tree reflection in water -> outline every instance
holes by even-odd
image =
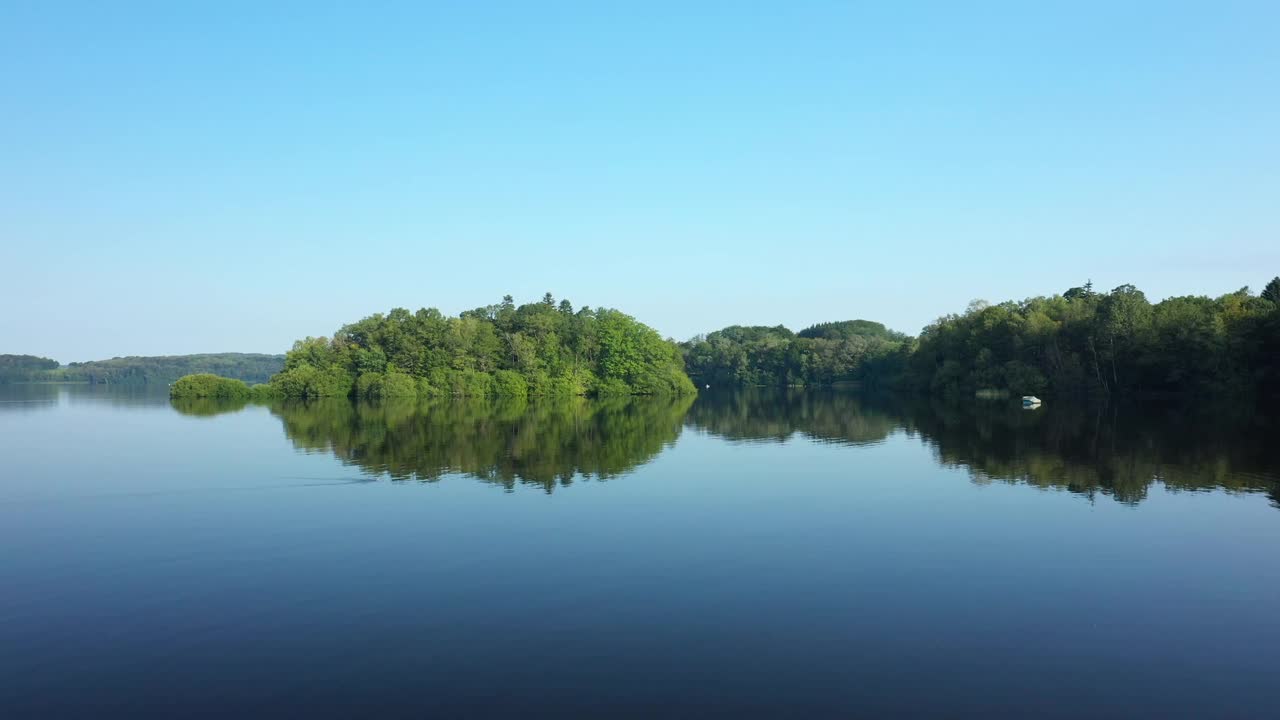
[[[1059,399],[1031,412],[1005,402],[946,403],[932,399],[871,396],[849,391],[746,390],[704,393],[697,398],[656,398],[415,401],[360,403],[343,400],[272,405],[295,447],[332,453],[344,463],[399,480],[433,481],[451,473],[462,473],[512,489],[518,482],[550,490],[580,480],[618,477],[654,458],[678,439],[683,425],[730,442],[780,443],[798,437],[855,447],[875,446],[899,432],[931,448],[939,465],[966,469],[975,483],[1001,482],[1064,490],[1091,498],[1102,494],[1131,505],[1142,501],[1156,482],[1173,491],[1263,492],[1280,508],[1280,426],[1275,416],[1255,406],[1156,403],[1074,403]],[[174,406],[181,412],[206,415],[236,407],[209,403]],[[797,453],[795,463],[805,463],[806,455]]]
[[[1280,428],[1275,417],[1251,406],[1153,402],[1099,404],[1059,402],[1032,412],[1002,403],[949,404],[937,402],[914,402],[904,414],[906,427],[932,444],[942,465],[968,467],[975,482],[997,481],[1063,489],[1091,497],[1101,492],[1127,504],[1144,500],[1154,482],[1174,491],[1224,490],[1268,493],[1279,508],[1280,454],[1275,439]]]
[[[678,438],[692,396],[653,398],[633,397],[592,400],[577,398],[521,400],[509,399],[463,399],[370,403],[339,400],[281,403],[271,409],[283,421],[287,435],[298,449],[331,452],[344,463],[398,480],[434,481],[449,473],[463,473],[511,489],[518,483],[539,486],[549,492],[557,486],[566,486],[578,479],[604,480],[621,475],[653,459]]]
[[[688,424],[729,440],[784,441],[798,434],[820,441],[854,445],[877,444],[898,430],[919,438],[934,450],[937,461],[944,466],[966,468],[976,483],[1002,482],[1065,490],[1091,498],[1101,493],[1130,504],[1143,500],[1154,482],[1174,491],[1226,490],[1236,492],[1266,492],[1280,508],[1280,422],[1265,409],[1251,404],[1148,401],[1142,403],[1056,402],[1032,411],[1010,402],[947,403],[934,398],[892,397],[834,391],[760,390],[702,396],[689,412]]]

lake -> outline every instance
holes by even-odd
[[[331,716],[847,717],[851,716],[1260,717],[1280,706],[1280,421],[1251,407],[1204,408],[1159,404],[1092,406],[1053,402],[1031,411],[1006,402],[943,403],[824,392],[707,393],[697,398],[538,402],[465,401],[254,405],[181,404],[144,389],[46,385],[0,387],[0,717]]]

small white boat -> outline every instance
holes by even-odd
[[[1022,396],[1022,403],[1024,407],[1035,407],[1041,405],[1041,400],[1035,396],[1030,395],[1026,396]]]

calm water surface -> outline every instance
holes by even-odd
[[[931,405],[827,393],[707,394],[697,399],[547,402],[328,403],[235,407],[204,402],[175,407],[154,393],[82,386],[0,387],[0,717],[335,716],[847,717],[857,715],[1112,717],[1273,717],[1280,704],[1280,423],[1250,408],[1072,407],[1051,403],[1034,412],[1003,404]]]

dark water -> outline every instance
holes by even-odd
[[[44,386],[0,389],[0,717],[284,716],[829,717],[872,716],[1267,717],[1280,708],[1280,424],[1255,408],[1080,407],[1051,403],[1034,412],[1003,404],[937,405],[824,393],[722,393],[683,401],[351,403],[232,407],[202,402],[176,407],[147,392]]]

